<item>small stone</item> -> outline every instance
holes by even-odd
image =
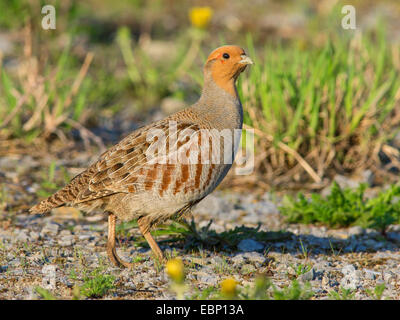
[[[249,261],[250,262],[255,263],[259,265],[262,265],[266,259],[265,258],[261,253],[252,251],[254,252],[247,252],[243,254],[243,257]]]
[[[363,234],[364,233],[364,229],[361,227],[359,226],[355,226],[348,229],[348,231],[349,235],[352,236],[359,236]]]
[[[356,246],[356,250],[354,251],[358,252],[362,252],[366,251],[367,247],[365,245],[359,244]]]
[[[341,271],[345,276],[353,273],[357,270],[356,269],[353,265],[349,264],[350,265],[345,265],[341,270]]]
[[[361,282],[358,276],[356,276],[353,274],[349,274],[342,278],[341,282],[340,280],[340,284],[344,289],[348,289],[355,290],[361,287]]]
[[[385,282],[390,283],[394,278],[395,280],[396,275],[393,272],[389,271],[385,271],[383,274],[383,278]]]
[[[323,262],[319,262],[315,264],[314,264],[313,268],[315,271],[316,272],[321,273],[325,272],[326,269],[330,266],[331,266],[331,263],[329,262],[321,261]]]
[[[397,242],[400,242],[400,233],[398,232],[388,232],[387,234],[387,238],[390,240]]]
[[[298,278],[300,281],[304,282],[311,281],[315,279],[315,272],[313,268],[311,270],[305,273],[300,275]]]
[[[31,231],[29,235],[30,237],[33,241],[37,241],[40,237],[39,233],[34,231]]]
[[[9,261],[9,265],[12,266],[17,267],[21,265],[20,259],[16,258],[12,259],[14,260]]]
[[[14,50],[14,44],[11,39],[13,38],[8,34],[4,33],[0,33],[0,50],[4,56],[5,55],[11,54]]]
[[[70,236],[64,236],[59,239],[58,240],[58,244],[61,246],[68,247],[66,246],[71,246],[75,243],[74,236],[72,235],[68,235]]]
[[[62,277],[59,279],[61,283],[62,283],[68,287],[68,288],[72,288],[73,287],[73,283],[70,282],[68,277],[64,276],[65,277]]]
[[[372,270],[366,269],[364,269],[365,274],[365,278],[369,280],[375,280],[380,274],[381,273]]]
[[[243,239],[245,240],[241,240],[237,246],[239,250],[247,252],[254,251],[260,251],[264,249],[264,245],[252,239]]]
[[[382,247],[383,245],[380,243],[372,239],[367,239],[369,240],[364,241],[364,245],[365,244],[367,248],[376,249],[378,249]]]
[[[256,271],[256,268],[251,264],[244,264],[241,268],[241,272],[245,274],[247,274],[252,273]]]
[[[48,235],[53,236],[57,235],[59,229],[59,225],[55,223],[51,222],[49,222],[42,228],[41,232],[41,235]]]
[[[69,230],[63,230],[60,232],[60,236],[67,236],[71,235],[71,231]]]
[[[343,189],[346,188],[355,189],[359,186],[360,182],[349,178],[345,176],[338,174],[334,177],[334,181]]]
[[[215,274],[202,272],[199,272],[197,275],[197,280],[202,283],[204,283],[208,285],[217,285],[218,283],[218,278]]]
[[[89,241],[94,239],[94,237],[93,236],[88,234],[83,234],[85,235],[79,235],[78,238],[81,242],[82,241],[89,240]]]
[[[231,260],[234,265],[239,265],[244,263],[245,262],[244,255],[243,253],[238,253],[240,254],[236,254],[234,257],[233,256]]]
[[[219,256],[215,256],[211,258],[211,262],[216,265],[220,265],[225,263],[224,259]]]
[[[367,169],[369,170],[365,170],[361,173],[362,181],[362,182],[368,184],[370,186],[372,186],[374,182],[374,178],[375,178],[374,174],[371,170]]]
[[[325,276],[324,276],[321,281],[322,286],[324,286],[324,287],[329,285],[329,278]]]
[[[16,238],[17,241],[22,242],[28,242],[30,239],[28,235],[27,236],[27,231],[25,230],[21,230],[18,234]]]
[[[260,222],[262,217],[259,217],[257,214],[253,213],[248,213],[247,215],[242,218],[243,223],[250,224],[256,224]]]

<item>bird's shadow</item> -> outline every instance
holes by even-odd
[[[363,252],[364,253],[375,253],[381,251],[399,251],[399,246],[395,239],[384,236],[378,232],[369,234],[367,238],[363,238],[362,234],[350,236],[344,239],[331,236],[317,236],[309,234],[297,234],[287,231],[268,231],[260,230],[261,225],[254,227],[241,226],[227,231],[220,232],[210,229],[212,221],[205,227],[198,228],[193,221],[191,223],[183,222],[184,230],[182,238],[167,238],[159,241],[161,246],[174,247],[178,246],[187,251],[210,250],[221,253],[234,254],[245,251],[247,246],[247,251],[258,251],[266,255],[270,252],[287,253],[305,258],[322,254],[326,255],[335,256],[351,253]],[[400,239],[400,234],[395,238]]]

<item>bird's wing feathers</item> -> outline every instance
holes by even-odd
[[[164,158],[169,156],[170,145],[175,146],[178,154],[183,148],[187,150],[190,139],[186,137],[193,137],[193,134],[200,131],[199,125],[186,121],[176,121],[174,126],[167,120],[163,120],[158,123],[141,128],[132,133],[100,156],[99,160],[95,163],[87,170],[88,174],[86,185],[79,193],[74,202],[79,203],[89,201],[111,195],[117,193],[134,193],[142,190],[145,185],[153,182],[154,177],[146,173],[154,167],[156,163],[163,163],[166,169],[169,164]],[[171,138],[171,134],[177,137],[178,138]],[[149,158],[152,154],[154,158]],[[158,146],[155,142],[159,142]]]

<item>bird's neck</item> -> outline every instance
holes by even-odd
[[[202,93],[198,103],[196,103],[195,108],[205,120],[208,120],[213,123],[214,127],[217,126],[222,129],[226,128],[231,129],[241,129],[243,122],[243,109],[236,88],[234,79],[229,83],[227,83],[222,87],[211,78],[213,77],[205,77],[204,85]],[[229,86],[230,90],[226,90]]]

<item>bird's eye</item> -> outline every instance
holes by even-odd
[[[224,59],[229,59],[229,57],[230,57],[228,53],[224,53],[223,56]]]

